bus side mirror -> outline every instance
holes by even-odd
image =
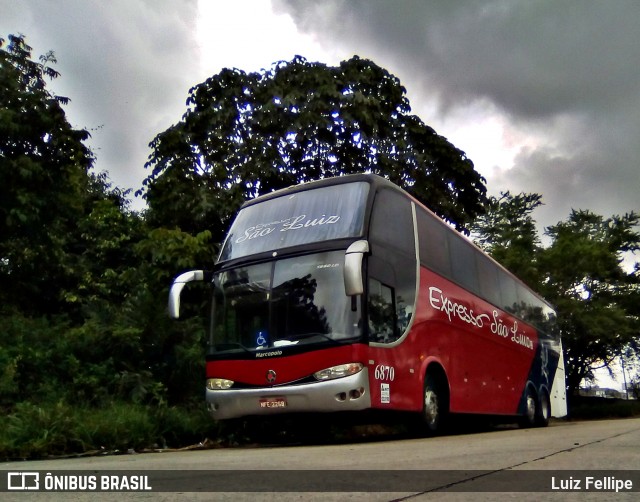
[[[369,252],[369,243],[365,240],[360,240],[351,244],[346,251],[345,256],[344,278],[345,292],[347,296],[355,297],[364,293],[364,286],[362,265],[364,254]]]
[[[170,289],[168,306],[169,316],[174,319],[178,319],[180,315],[180,296],[183,289],[186,284],[193,281],[203,281],[205,277],[205,272],[202,270],[195,270],[186,272],[176,277],[173,282]]]

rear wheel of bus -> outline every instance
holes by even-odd
[[[531,386],[527,386],[525,393],[525,403],[524,414],[520,417],[519,424],[521,428],[529,428],[535,426],[539,411],[537,396]]]
[[[540,394],[539,404],[536,416],[535,422],[538,427],[544,427],[548,426],[551,414],[551,410],[550,399],[548,393],[543,389]]]

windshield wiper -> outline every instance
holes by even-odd
[[[307,332],[309,333],[304,333],[288,336],[282,340],[302,340],[315,337],[320,337],[324,339],[332,342],[339,345],[339,342],[330,336],[324,333],[318,332]]]

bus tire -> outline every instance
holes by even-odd
[[[520,418],[519,423],[520,427],[525,428],[530,428],[536,426],[536,421],[538,414],[538,404],[535,393],[529,385],[526,389],[525,394],[524,402],[525,406],[524,413]]]
[[[447,394],[442,379],[437,378],[434,374],[428,373],[425,378],[423,396],[423,400],[422,421],[425,432],[429,435],[435,435],[442,432],[446,419],[448,409]]]
[[[550,398],[546,390],[542,390],[540,394],[539,405],[537,409],[536,418],[536,426],[541,427],[547,427],[549,423],[551,412]]]

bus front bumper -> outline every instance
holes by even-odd
[[[364,410],[371,407],[371,402],[367,368],[355,374],[341,378],[313,383],[251,389],[206,390],[206,398],[211,415],[216,419],[228,419],[254,415],[267,415],[287,413],[312,412],[331,412]]]

